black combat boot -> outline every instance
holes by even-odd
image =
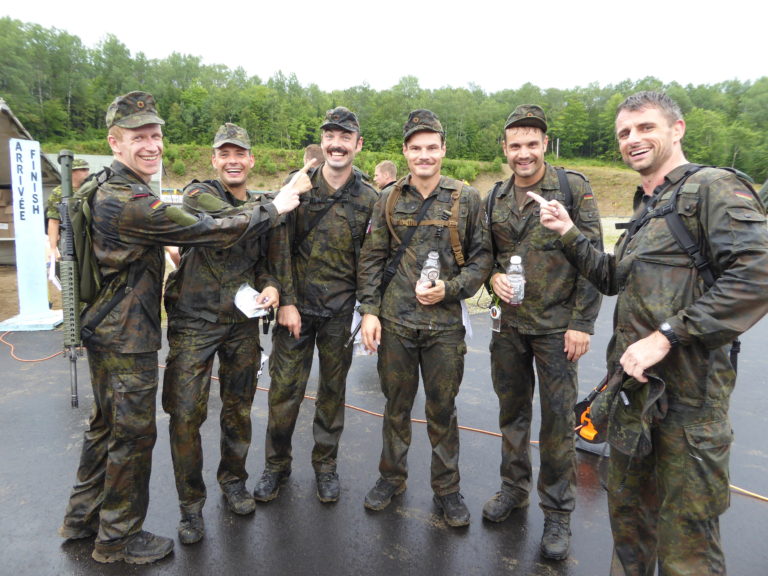
[[[464,502],[463,496],[458,492],[455,492],[441,496],[435,494],[433,498],[436,505],[442,510],[445,522],[452,527],[463,527],[469,525],[470,521],[470,513]]]
[[[254,497],[246,490],[244,481],[238,481],[222,485],[222,489],[224,496],[227,501],[228,507],[233,513],[240,515],[252,514],[255,510],[255,504]]]
[[[570,528],[570,515],[566,513],[545,512],[545,523],[540,547],[542,555],[546,558],[554,560],[564,560],[568,555],[569,551],[571,531]]]
[[[379,478],[374,486],[368,493],[365,498],[364,504],[365,508],[375,511],[380,511],[386,508],[390,504],[393,497],[403,493],[407,487],[405,481],[398,483],[391,482],[383,478]]]
[[[324,503],[330,503],[338,501],[340,494],[340,482],[338,474],[334,471],[332,472],[321,472],[316,474],[317,495],[319,500]]]
[[[291,470],[271,470],[267,468],[263,472],[254,490],[254,500],[261,502],[268,502],[277,498],[281,484],[283,484],[291,474]]]
[[[199,542],[204,537],[204,520],[201,512],[196,512],[186,513],[182,512],[181,520],[177,529],[179,540],[182,544],[189,545]]]
[[[162,559],[173,551],[174,543],[172,539],[158,536],[146,531],[141,531],[118,542],[110,544],[96,544],[91,557],[96,561],[102,563],[110,563],[121,561],[131,564],[148,564]]]

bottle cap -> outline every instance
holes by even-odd
[[[521,264],[522,261],[520,256],[518,255],[513,255],[512,257],[511,255],[510,262],[513,264]]]

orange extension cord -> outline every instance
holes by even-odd
[[[7,345],[10,349],[10,355],[15,361],[32,363],[49,360],[63,354],[61,351],[46,357],[38,359],[22,359],[15,355],[15,346],[4,338],[13,332],[5,332],[0,337],[0,342]],[[768,497],[758,494],[749,491],[731,484],[729,487],[732,492],[765,502],[768,502]],[[501,437],[501,433],[460,425],[457,427],[461,430],[482,434],[495,437]],[[376,417],[383,418],[383,414],[362,408],[349,404],[345,404],[346,408]],[[413,418],[410,421],[422,424],[426,424],[426,420]],[[268,392],[268,388],[257,386],[257,390],[261,391]],[[306,394],[304,398],[311,401],[317,398]],[[531,441],[531,444],[536,445],[539,441]],[[165,369],[165,365],[159,365],[159,367]],[[218,380],[218,377],[212,376],[212,379]]]

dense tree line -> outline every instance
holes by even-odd
[[[627,94],[643,89],[665,90],[680,103],[688,124],[685,149],[691,161],[738,167],[762,182],[768,175],[768,76],[753,82],[729,81],[711,85],[664,84],[652,77],[602,87],[596,84],[566,90],[542,89],[528,83],[519,88],[487,94],[480,87],[421,89],[417,77],[405,77],[389,90],[377,91],[365,85],[325,93],[315,85],[302,86],[296,76],[279,73],[265,81],[239,68],[232,70],[223,65],[203,65],[200,57],[175,53],[162,60],[150,60],[141,52],[134,55],[112,34],[94,48],[85,47],[77,37],[55,28],[50,29],[5,17],[0,20],[0,93],[31,133],[44,142],[102,139],[104,110],[115,95],[136,89],[148,90],[157,97],[169,140],[179,144],[207,144],[216,128],[226,120],[246,126],[257,145],[295,150],[318,140],[318,128],[327,109],[342,104],[359,113],[367,149],[382,152],[400,152],[402,123],[410,110],[422,107],[436,111],[447,130],[449,157],[491,161],[501,156],[499,141],[504,119],[518,103],[540,103],[546,110],[551,123],[550,140],[560,156],[618,160],[613,127],[614,110]]]

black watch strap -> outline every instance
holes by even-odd
[[[673,348],[678,346],[680,343],[678,338],[671,326],[668,322],[663,322],[659,327],[659,331],[667,338]]]

